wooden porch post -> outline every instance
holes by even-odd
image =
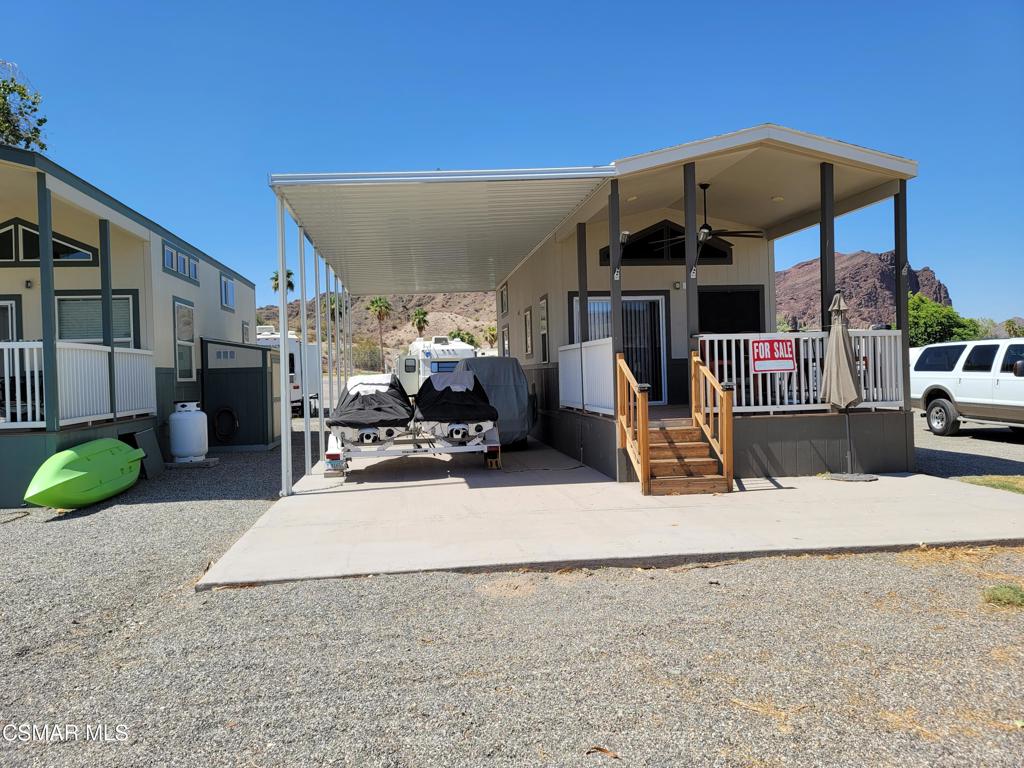
[[[110,408],[113,418],[117,418],[116,389],[116,375],[112,320],[112,280],[110,258],[110,221],[102,218],[99,222],[99,260],[101,291],[101,309],[102,343],[108,350],[108,375]]]
[[[819,261],[820,275],[821,329],[827,331],[831,326],[829,308],[835,293],[835,246],[834,223],[835,214],[834,207],[834,166],[830,163],[820,163],[820,250]]]
[[[589,340],[588,288],[587,257],[586,224],[581,222],[576,224],[576,228],[579,315],[577,337],[581,343]]]
[[[57,336],[52,239],[52,217],[51,194],[47,186],[45,173],[37,172],[37,204],[42,336],[44,395],[46,431],[58,432],[60,423],[57,348]]]

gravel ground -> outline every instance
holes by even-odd
[[[1024,735],[1024,611],[985,606],[983,587],[1010,580],[1024,585],[1024,549],[1003,548],[846,556],[777,558],[663,570],[610,569],[468,575],[436,573],[315,582],[195,594],[193,582],[268,506],[278,483],[276,455],[225,457],[217,469],[170,473],[86,514],[55,518],[47,513],[1,515],[0,561],[0,716],[4,723],[124,725],[125,741],[50,743],[0,743],[0,764],[14,766],[410,766],[841,766],[1021,766]]]
[[[937,437],[928,430],[923,419],[916,418],[914,435],[918,471],[942,477],[957,477],[975,475],[1024,475],[1024,435],[1015,434],[1006,428],[975,425],[963,427],[957,435],[949,437]]]

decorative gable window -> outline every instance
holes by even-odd
[[[13,261],[15,241],[19,247],[18,261],[39,264],[39,237],[37,227],[21,220],[15,220],[0,226],[0,261]],[[71,265],[98,266],[98,249],[57,232],[51,234],[52,244],[52,255],[55,266]],[[17,229],[17,239],[14,238]]]
[[[622,250],[622,264],[643,265],[662,265],[672,263],[685,264],[685,231],[683,227],[669,220],[663,220],[638,232],[630,234]],[[699,264],[732,264],[732,244],[721,238],[713,237],[700,249]],[[605,266],[609,265],[610,248],[606,246],[599,251],[600,265]]]
[[[0,262],[15,262],[15,224],[8,224],[0,228]]]

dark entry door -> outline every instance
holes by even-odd
[[[660,302],[655,299],[642,299],[624,298],[622,302],[623,322],[623,352],[626,361],[637,380],[650,385],[649,402],[659,402],[665,400],[662,386],[663,372],[663,347]]]
[[[764,331],[764,319],[761,290],[755,289],[734,289],[700,288],[699,293],[699,329],[701,333],[744,333]]]

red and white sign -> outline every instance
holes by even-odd
[[[796,361],[794,340],[787,338],[768,338],[751,340],[751,364],[753,373],[768,373],[791,372],[796,371]]]

